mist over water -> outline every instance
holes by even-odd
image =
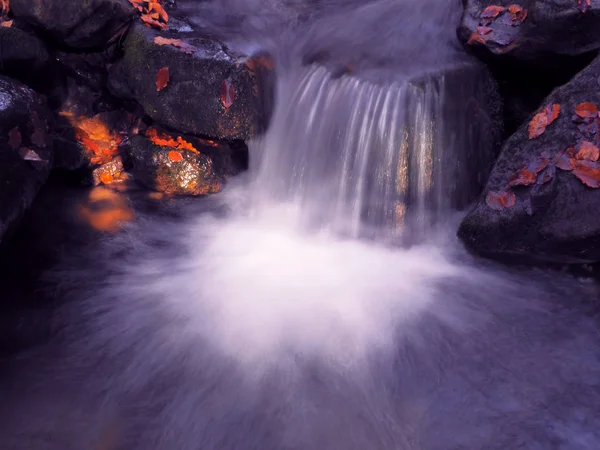
[[[428,76],[441,66],[464,67],[453,45],[454,15],[460,12],[455,1],[270,1],[179,2],[234,45],[256,46],[279,56],[276,108],[268,134],[250,145],[252,167],[246,177],[232,181],[221,195],[203,199],[166,201],[163,212],[142,209],[123,232],[86,244],[46,276],[48,290],[63,301],[53,317],[57,338],[10,361],[9,381],[0,384],[6,419],[0,422],[1,449],[204,450],[301,450],[600,449],[600,337],[597,311],[582,300],[598,297],[596,284],[536,269],[508,269],[470,257],[456,240],[457,205],[466,206],[479,180],[467,178],[473,167],[483,170],[472,144],[484,140],[468,126],[469,119],[448,106],[477,93],[477,71],[460,72],[461,85],[450,75]],[[326,46],[334,57],[321,65],[302,63],[303,57],[319,51]],[[349,76],[335,72],[353,54],[362,66]]]

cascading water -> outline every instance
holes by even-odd
[[[600,337],[593,309],[576,301],[599,296],[595,285],[541,270],[509,270],[471,258],[456,242],[453,209],[466,205],[484,180],[495,140],[490,125],[486,70],[463,58],[452,42],[459,2],[426,0],[219,0],[198,2],[181,0],[176,3],[234,48],[271,52],[277,62],[277,99],[269,132],[251,145],[250,181],[232,181],[225,192],[207,199],[173,200],[151,208],[131,194],[139,218],[122,233],[59,250],[66,254],[61,265],[46,277],[48,295],[62,302],[54,315],[56,338],[5,362],[7,378],[0,385],[0,448],[10,450],[63,450],[69,448],[103,450],[470,450],[540,449],[597,450],[600,446]],[[63,234],[79,231],[66,214],[59,222],[51,200],[44,219],[33,222],[55,225]],[[408,237],[411,247],[388,245]]]

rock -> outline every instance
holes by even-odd
[[[131,162],[133,166],[132,173],[137,181],[149,188],[172,195],[202,195],[216,193],[222,189],[222,184],[229,176],[234,174],[229,147],[225,144],[187,136],[177,136],[167,135],[162,131],[152,128],[147,131],[145,136],[138,135],[129,140]]]
[[[136,16],[136,11],[127,0],[81,0],[75,1],[53,0],[11,0],[10,4],[11,10],[14,16],[27,22],[37,29],[60,43],[70,47],[80,49],[101,48],[117,34]]]
[[[524,163],[531,162],[531,166],[539,166],[542,152],[547,152],[549,159],[571,147],[578,147],[584,139],[600,146],[600,134],[596,132],[600,119],[592,117],[590,124],[581,123],[582,119],[574,120],[576,105],[586,101],[600,106],[600,59],[599,57],[569,83],[554,90],[543,103],[542,112],[546,105],[559,104],[561,109],[557,119],[549,125],[539,137],[529,139],[528,124],[523,125],[506,143],[493,169],[482,197],[473,211],[468,214],[461,224],[458,234],[468,247],[479,254],[500,258],[508,257],[539,261],[565,263],[600,262],[600,190],[587,187],[572,172],[553,168],[552,162],[538,174],[537,181],[532,186],[515,186],[510,189],[516,196],[516,205],[497,210],[487,204],[486,199],[489,192],[505,191],[508,182]]]
[[[47,127],[52,118],[43,100],[33,91],[20,83],[5,77],[0,77],[0,240],[16,223],[33,200],[39,189],[46,180],[52,165],[52,142],[47,132]]]
[[[504,1],[492,2],[488,0],[466,0],[465,9],[458,30],[459,39],[475,49],[483,48],[496,55],[507,54],[521,60],[550,60],[557,55],[575,56],[600,49],[600,3],[594,0],[589,8],[585,6],[588,0],[525,0],[517,3],[523,10],[515,9],[513,4],[512,12],[507,9],[512,2]],[[505,7],[495,11],[490,9],[483,13],[491,5]]]
[[[49,62],[49,54],[43,42],[32,33],[19,28],[15,25],[8,27],[0,27],[0,58],[2,62],[1,72],[7,74],[17,76],[20,72],[38,70]]]
[[[136,23],[129,32],[123,45],[123,58],[111,67],[109,75],[109,88],[116,97],[136,100],[144,109],[147,115],[160,124],[185,133],[202,135],[218,139],[246,139],[256,135],[266,124],[265,102],[260,98],[265,91],[261,83],[261,70],[271,70],[272,62],[265,58],[250,59],[231,53],[223,44],[204,36],[190,26],[171,18],[169,22],[169,31],[160,32]],[[168,68],[168,84],[163,90],[157,91],[157,74],[161,68]],[[159,45],[154,42],[156,37],[178,39],[177,45]]]
[[[92,181],[94,186],[97,186],[101,184],[111,184],[117,182],[125,181],[126,177],[124,177],[124,167],[122,159],[119,154],[110,161],[93,170],[92,175]]]

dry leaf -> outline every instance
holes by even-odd
[[[11,129],[8,134],[8,143],[10,147],[14,150],[18,150],[21,146],[22,142],[22,137],[18,127],[14,127],[16,128]]]
[[[547,154],[543,153],[540,157],[535,158],[522,166],[516,173],[512,175],[508,182],[507,187],[508,188],[516,186],[527,186],[536,182],[539,171],[540,173],[549,164],[550,160]]]
[[[171,161],[175,162],[179,162],[183,161],[183,157],[181,153],[177,151],[171,151],[168,153],[168,157]]]
[[[158,70],[156,77],[156,87],[158,92],[159,92],[165,88],[168,84],[170,79],[170,76],[168,67],[164,67]]]
[[[584,102],[577,105],[575,109],[577,116],[584,118],[594,118],[599,116],[599,111],[598,107],[594,104],[589,102]]]
[[[484,44],[488,41],[487,40],[486,38],[476,31],[474,31],[469,38],[467,42],[468,46],[476,43],[480,44]]]
[[[171,45],[177,47],[183,52],[187,54],[193,54],[196,49],[192,46],[178,39],[165,38],[160,36],[154,37],[154,43],[161,46],[167,45]]]
[[[555,165],[550,163],[546,168],[544,171],[542,171],[538,177],[538,184],[545,184],[553,179],[556,173],[556,167]]]
[[[578,147],[578,151],[575,157],[578,160],[597,161],[600,157],[600,149],[596,145],[591,142],[585,140],[580,143]]]
[[[175,139],[171,136],[165,133],[160,133],[154,128],[148,128],[146,131],[146,136],[150,141],[156,145],[161,146],[173,148],[180,150],[188,150],[200,155],[200,153],[190,142],[186,141],[180,136]]]
[[[600,165],[598,162],[582,160],[578,160],[575,162],[575,166],[572,172],[581,182],[587,186],[592,188],[596,188],[600,187]]]
[[[480,16],[483,19],[494,19],[500,14],[505,11],[506,8],[501,6],[492,5],[487,7],[483,10],[483,11]]]
[[[508,7],[509,14],[510,12],[511,23],[513,26],[522,24],[526,18],[528,13],[526,9],[524,9],[519,5],[513,4]]]
[[[532,139],[538,137],[544,133],[546,129],[558,116],[560,112],[560,104],[554,104],[552,105],[548,105],[542,109],[539,113],[534,116],[529,125],[529,139]]]
[[[221,83],[221,101],[224,107],[229,108],[233,103],[235,99],[235,90],[231,82],[227,79]]]
[[[477,29],[477,33],[482,36],[484,36],[490,33],[493,30],[489,27],[485,26],[478,26]]]
[[[0,22],[0,27],[8,28],[12,27],[13,23],[13,20],[2,20],[4,21]]]
[[[489,191],[486,197],[486,204],[491,208],[498,211],[507,208],[514,206],[516,203],[516,197],[514,193],[510,191]]]
[[[557,154],[553,159],[553,164],[560,169],[566,171],[570,171],[574,169],[575,161],[576,161],[575,156],[576,151],[575,148],[569,148]]]
[[[39,156],[36,152],[26,147],[22,147],[19,151],[20,156],[25,160],[32,161],[43,162],[47,162]]]

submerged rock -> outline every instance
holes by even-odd
[[[596,161],[598,157],[594,148],[600,146],[600,119],[593,105],[600,105],[600,58],[598,58],[569,83],[556,89],[543,103],[542,108],[535,117],[531,117],[533,124],[523,125],[506,143],[490,177],[482,197],[474,210],[467,215],[460,226],[459,235],[468,247],[479,254],[495,257],[513,257],[563,263],[600,262],[600,189],[589,187],[600,180],[600,166]],[[498,192],[509,192],[508,196],[498,197]],[[583,103],[591,103],[580,107],[578,116],[575,108]],[[527,172],[519,171],[525,163]],[[555,115],[555,120],[548,124]]]
[[[45,181],[52,165],[52,142],[47,133],[48,124],[51,119],[50,113],[42,99],[33,91],[20,83],[5,77],[0,77],[0,242],[5,234],[20,218],[26,209],[31,204],[39,189]]]
[[[170,18],[168,31],[159,32],[137,22],[129,32],[123,45],[123,58],[111,67],[109,78],[109,88],[116,97],[136,100],[153,120],[170,128],[186,133],[197,134],[220,139],[247,139],[257,134],[266,122],[264,103],[260,98],[263,93],[260,77],[261,71],[272,68],[271,62],[265,58],[249,59],[232,54],[224,45],[193,30],[191,26]],[[157,89],[157,76],[160,70],[164,77],[163,86]]]
[[[473,48],[484,48],[494,54],[507,54],[522,60],[545,60],[556,55],[566,55],[573,56],[600,49],[600,2],[585,0],[523,0],[517,4],[507,1],[490,2],[489,0],[466,0],[466,6],[458,30],[459,39]]]
[[[136,11],[127,0],[79,0],[75,1],[53,0],[11,0],[10,4],[11,10],[15,17],[25,21],[62,44],[78,49],[102,47],[124,28],[136,16]]]
[[[133,166],[131,171],[137,181],[151,189],[171,195],[203,195],[216,193],[220,191],[225,180],[235,172],[232,165],[230,148],[225,144],[210,141],[187,136],[173,136],[150,127],[146,132],[146,136],[135,136],[129,140],[131,162]]]

